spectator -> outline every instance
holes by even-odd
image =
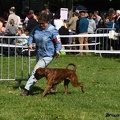
[[[89,13],[88,20],[89,23],[88,28],[88,33],[93,34],[95,32],[96,28],[96,24],[93,18],[93,13]]]
[[[88,18],[89,16],[88,12],[86,10],[85,12],[85,17]]]
[[[69,30],[64,26],[62,26],[59,30],[59,34],[62,35],[69,35]],[[68,40],[70,39],[68,37],[64,38],[66,37],[61,37],[61,41],[62,45],[65,45],[69,43]],[[61,55],[65,55],[66,53],[65,52],[61,52]],[[65,48],[68,48],[63,46],[62,47],[63,51]]]
[[[115,21],[115,22],[118,27],[117,28],[117,32],[119,30],[120,26],[120,10],[116,10]]]
[[[93,13],[89,13],[88,19],[89,23],[88,28],[88,34],[94,34],[94,33],[96,29],[96,24],[93,18]],[[93,39],[94,38],[90,37],[88,39],[88,43],[92,43]],[[90,44],[89,48],[91,51],[93,49],[91,45]]]
[[[50,23],[52,23],[53,18],[53,14],[54,13],[50,12],[50,10],[47,6],[45,10],[48,15],[49,15]]]
[[[33,10],[30,10],[26,17],[25,18],[24,22],[23,23],[25,26],[26,29],[29,19],[29,17],[32,13],[34,19],[37,21],[38,21],[37,16],[38,15],[35,15]]]
[[[106,22],[105,27],[108,28],[116,28],[115,22],[115,18],[111,16],[109,16],[106,18]]]
[[[97,11],[94,11],[94,19],[96,24],[96,28],[101,19],[101,16],[99,15],[99,11],[95,10]]]
[[[18,46],[27,46],[28,42],[29,41],[25,38],[19,38],[15,40],[14,43],[15,44]],[[27,35],[24,33],[24,29],[20,27],[19,26],[18,30],[17,34],[18,32],[18,36],[25,37]],[[20,48],[16,48],[16,51],[18,55],[21,55],[22,49]]]
[[[78,27],[77,25],[78,29],[78,33],[81,34],[88,34],[88,27],[89,23],[87,18],[85,16],[85,11],[81,11],[80,14],[80,18],[78,22]],[[79,40],[80,45],[81,44],[88,44],[88,38],[86,37],[80,37],[78,38]],[[85,50],[89,50],[89,49],[88,45],[83,46],[86,47],[85,48]],[[83,50],[83,47],[82,45],[79,47],[79,50]],[[82,52],[80,52],[79,55],[82,55]],[[88,53],[89,52],[84,53],[87,55]]]
[[[9,11],[10,15],[9,14],[8,18],[6,26],[6,28],[9,24],[11,19],[13,19],[16,26],[19,27],[17,26],[21,25],[21,20],[19,16],[15,14],[15,7],[11,7]]]
[[[109,8],[108,13],[109,16],[115,17],[115,10],[113,8]]]
[[[109,16],[109,20],[106,24],[106,28],[108,28],[117,29],[115,30],[119,29],[118,26],[117,22],[116,24],[115,22],[115,18],[113,16]],[[120,50],[120,46],[118,45],[120,45],[119,41],[120,43],[119,39],[115,40],[112,39],[108,41],[111,41],[111,43],[109,43],[109,50],[112,45],[112,47],[115,51],[116,50]],[[110,44],[111,44],[111,45],[110,46]]]
[[[59,34],[62,35],[69,35],[69,33],[68,29],[64,26],[62,26],[59,30]],[[63,37],[62,39],[61,37],[61,43],[64,44],[68,44],[68,38]]]
[[[13,36],[17,34],[17,25],[16,27],[14,19],[10,19],[9,23],[6,28],[7,35],[12,35],[10,36],[14,35]]]
[[[6,29],[4,25],[5,20],[1,17],[0,20],[0,35],[4,35],[6,33]]]
[[[27,39],[19,38],[18,38],[16,42],[16,45],[27,46],[28,40]],[[25,37],[26,35],[23,28],[19,27],[18,30],[17,34],[18,32],[18,36]]]
[[[116,10],[115,16],[115,20],[116,32],[118,32],[119,34],[120,30],[120,10]],[[113,42],[117,42],[115,46],[114,44],[115,48],[113,49],[120,50],[120,36],[118,36],[118,40]]]
[[[17,26],[15,24],[14,19],[10,19],[9,23],[6,28],[6,34],[4,35],[9,36],[15,36],[17,33]],[[14,39],[12,37],[9,42],[9,39],[8,42],[7,40],[8,44],[13,44]]]
[[[2,16],[5,20],[6,22],[8,19],[9,13],[5,11]]]
[[[27,16],[29,20],[27,25],[26,29],[30,34],[33,29],[38,23],[36,20],[36,18],[35,20],[33,14],[30,14]]]
[[[77,34],[76,33],[76,25],[78,18],[79,13],[78,12],[74,12],[73,17],[72,16],[68,23],[69,33],[71,35]],[[73,43],[73,39],[74,39],[75,42],[75,38],[71,38],[69,38],[69,44],[72,44]]]
[[[37,64],[35,66],[31,76],[28,80],[25,86],[25,89],[23,93],[22,92],[22,96],[28,96],[31,89],[37,80],[36,79],[34,75],[35,71],[40,67],[44,68],[48,66],[52,61],[55,55],[59,56],[60,54],[61,44],[58,30],[57,29],[56,30],[54,26],[49,23],[49,18],[48,14],[44,13],[41,13],[39,16],[38,20],[39,24],[34,28],[30,34],[28,41],[28,45],[29,49],[33,49],[32,43],[34,38],[36,42],[36,48],[37,60]],[[52,87],[51,85],[50,87]]]
[[[57,13],[54,17],[53,24],[58,31],[61,27],[62,27],[64,23],[63,20],[60,19],[60,15],[58,14]]]
[[[106,14],[108,13],[104,13],[101,17],[101,18],[97,25],[96,24],[96,28],[105,28],[105,21],[108,15]]]

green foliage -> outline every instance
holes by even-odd
[[[65,68],[68,63],[75,63],[77,66],[77,70],[76,72],[78,76],[79,80],[79,82],[83,82],[85,86],[85,93],[80,92],[82,91],[77,87],[73,87],[70,83],[69,86],[69,94],[65,95],[64,90],[63,83],[60,83],[57,87],[57,91],[59,91],[55,94],[51,94],[49,93],[43,98],[41,98],[41,95],[46,86],[46,82],[47,82],[44,78],[38,81],[37,82],[33,88],[31,92],[30,96],[24,97],[20,96],[26,83],[26,81],[22,81],[21,86],[22,90],[17,89],[17,81],[1,81],[0,84],[0,120],[114,120],[119,120],[120,116],[115,116],[116,114],[120,115],[120,102],[119,104],[120,98],[120,73],[120,59],[118,58],[107,58],[96,56],[81,56],[83,57],[72,55],[65,55],[67,56],[62,56],[58,58],[54,58],[53,62],[47,67],[56,68]],[[36,61],[32,61],[31,66],[33,69],[35,62]],[[109,117],[105,117],[107,113],[112,115],[110,115]],[[23,68],[26,69],[27,72],[27,68]]]

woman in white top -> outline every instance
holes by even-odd
[[[53,23],[57,30],[58,30],[62,27],[64,23],[62,19],[60,19],[60,15],[56,14],[54,17],[54,19]]]
[[[9,14],[7,22],[6,27],[8,26],[11,19],[13,19],[15,23],[15,25],[18,27],[21,23],[22,25],[20,16],[16,15],[15,12],[15,7],[11,7],[9,11],[10,15]]]

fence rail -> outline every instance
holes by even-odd
[[[16,40],[18,38],[27,38],[25,39],[29,38],[27,37],[10,36],[0,36],[0,80],[15,80],[28,79],[28,77],[30,73],[30,67],[29,69],[30,63],[30,53],[28,50],[28,56],[24,56],[24,54],[21,54],[21,56],[18,56],[17,51],[16,53],[17,49],[21,49],[21,51],[24,49],[28,49],[28,47],[26,46],[19,46],[11,44],[10,43],[12,39]]]
[[[20,58],[17,56],[16,49],[19,48],[23,50],[24,52],[24,49],[29,49],[25,46],[19,46],[10,44],[10,41],[13,39],[21,38],[25,39],[24,38],[28,39],[28,35],[27,37],[13,36],[0,36],[0,81],[3,80],[21,80],[28,79],[29,76],[31,72],[30,66],[32,65],[30,63],[31,59],[30,50],[28,50],[28,53],[26,57],[23,53]],[[95,34],[91,34],[77,35],[60,35],[61,39],[63,37],[68,37],[69,40],[69,37],[77,38],[80,37],[89,37],[93,38],[94,43],[84,44],[72,44],[62,45],[65,47],[77,47],[82,45],[83,46],[87,45],[90,46],[94,46],[94,48],[90,50],[86,50],[72,49],[62,49],[61,52],[63,51],[66,52],[85,52],[102,53],[107,53],[120,54],[120,45],[119,40],[115,40],[109,39],[109,37],[110,35],[108,31],[111,29],[100,28],[96,30]],[[15,51],[14,52],[14,55],[11,55],[11,50]],[[114,34],[117,36],[120,36],[120,34],[118,33]]]

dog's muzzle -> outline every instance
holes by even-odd
[[[42,78],[43,76],[40,75],[36,72],[35,71],[34,77],[38,80]]]
[[[35,72],[34,76],[38,81],[40,78],[40,77],[37,72]]]

